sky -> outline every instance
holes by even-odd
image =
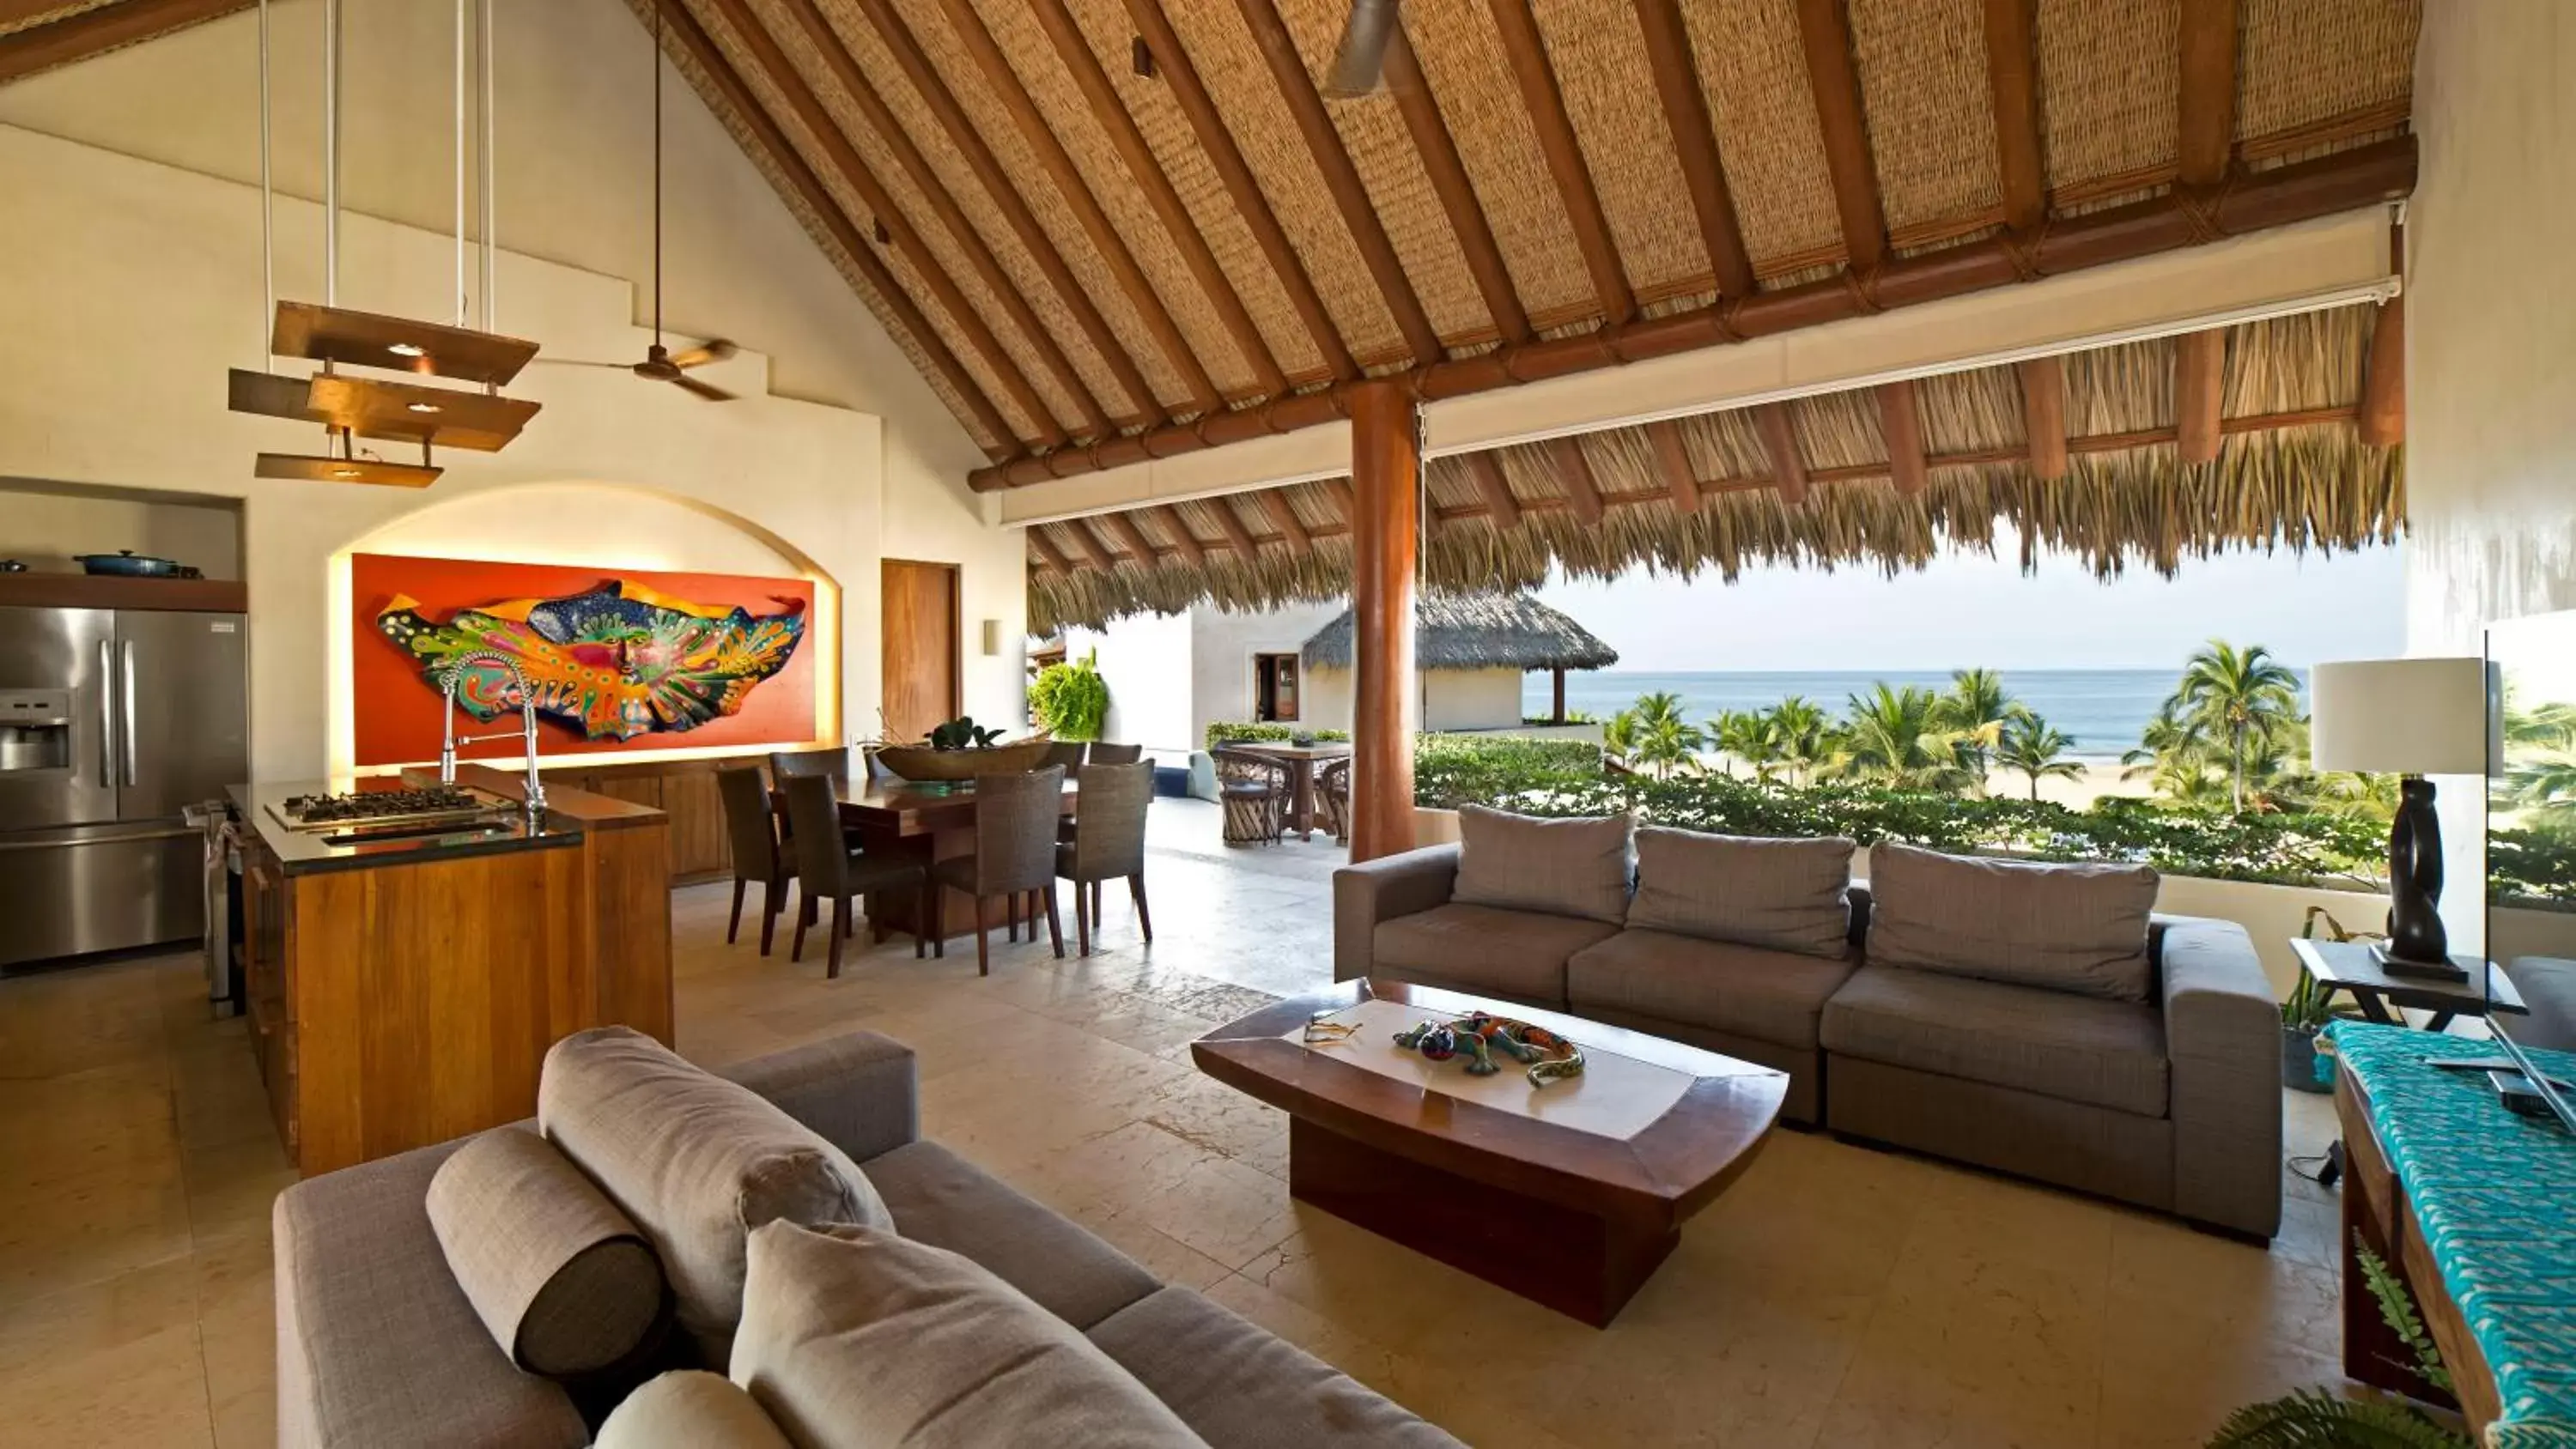
[[[2100,584],[2070,555],[2044,555],[2035,574],[2024,576],[2015,556],[1950,555],[1891,580],[1866,567],[1825,572],[1793,568],[1748,569],[1731,585],[1708,573],[1693,581],[1635,572],[1610,582],[1553,580],[1537,594],[1619,650],[1621,669],[1669,671],[2157,668],[2174,667],[2212,637],[2268,645],[2281,661],[2301,668],[2326,660],[2399,656],[2404,650],[2401,544],[2334,556],[2235,554],[2186,564],[2170,582],[2146,569]]]

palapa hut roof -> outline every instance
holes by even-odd
[[[1911,383],[1923,468],[1918,492],[1899,484],[1873,388],[1802,398],[1780,406],[1794,445],[1796,478],[1784,489],[1764,438],[1763,408],[1740,409],[1431,461],[1424,549],[1428,586],[1453,592],[1515,591],[1537,586],[1553,567],[1574,577],[1612,577],[1633,567],[1733,579],[1745,566],[1872,567],[1891,576],[1952,549],[2014,548],[2026,569],[2044,549],[2072,552],[2103,578],[2140,566],[2170,577],[2184,561],[2231,549],[2348,550],[2395,539],[2404,519],[2402,448],[2365,445],[2356,426],[2374,309],[2363,305],[2229,326],[2210,349],[2175,338],[2123,343],[2033,362],[1923,378]],[[1030,624],[1038,632],[1144,611],[1175,612],[1205,600],[1243,611],[1347,597],[1350,574],[1347,479],[1251,492],[1031,526]],[[2176,377],[2215,367],[2221,438],[2214,463],[2182,462]],[[2044,386],[2052,372],[2062,400],[2057,434],[2029,428],[2025,385]],[[2046,458],[2052,438],[2063,447],[2063,477],[2044,478],[2032,449]]]
[[[1415,644],[1418,667],[1430,669],[1592,670],[1617,664],[1618,653],[1570,617],[1524,593],[1468,595],[1433,590],[1417,599]],[[1348,668],[1353,663],[1354,629],[1352,612],[1346,610],[1305,641],[1301,655],[1308,668]]]

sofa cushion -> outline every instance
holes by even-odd
[[[2168,1066],[2162,1018],[2157,1008],[1923,971],[1869,965],[1857,971],[1825,1005],[1821,1043],[1832,1053],[2159,1118],[2168,1110]]]
[[[1889,842],[1872,848],[1870,881],[1874,903],[1865,946],[1872,964],[1924,969],[2129,1002],[2150,1000],[2149,922],[2159,878],[2150,867],[2106,864],[2040,864],[1951,856]]]
[[[1565,962],[1576,952],[1618,933],[1615,925],[1593,920],[1455,902],[1379,923],[1371,945],[1375,972],[1467,992],[1493,992],[1524,1003],[1561,1006],[1565,1001]]]
[[[1649,826],[1636,831],[1637,885],[1625,924],[1683,935],[1827,957],[1842,957],[1849,948],[1850,917],[1847,899],[1854,842],[1846,838],[1788,839],[1736,837]]]
[[[704,1371],[680,1370],[661,1374],[631,1392],[603,1422],[594,1449],[795,1449],[748,1392],[721,1375]]]
[[[810,1230],[781,1220],[751,1234],[744,1314],[735,1342],[732,1375],[801,1449],[973,1449],[1030,1442],[1188,1449],[1204,1444],[1150,1391],[1072,1327],[961,1255],[862,1227]]]
[[[291,1185],[273,1202],[280,1442],[304,1446],[365,1446],[374,1449],[483,1444],[572,1449],[589,1441],[588,1430],[572,1399],[554,1382],[519,1372],[496,1344],[451,1274],[424,1205],[436,1169],[464,1144],[453,1141],[365,1163]]]
[[[1022,1194],[945,1147],[920,1141],[868,1161],[864,1167],[890,1212],[894,1230],[905,1238],[960,1253],[1080,1330],[1088,1328],[1159,1287],[1152,1275],[1094,1234]]]
[[[1454,1449],[1459,1441],[1344,1374],[1193,1291],[1169,1286],[1094,1327],[1089,1338],[1146,1386],[1214,1449]]]
[[[472,1138],[440,1167],[428,1187],[425,1206],[451,1272],[495,1341],[527,1373],[573,1378],[610,1368],[641,1348],[661,1320],[667,1291],[659,1262],[631,1222],[564,1156],[526,1126],[508,1126]]]
[[[1853,965],[1845,956],[1830,959],[1632,927],[1572,955],[1567,966],[1568,1007],[1578,1015],[1600,1008],[1741,1034],[1786,1047],[1812,1050],[1818,1043],[1819,1019],[1826,1001],[1852,973]]]
[[[1555,819],[1530,817],[1470,804],[1459,809],[1461,844],[1453,901],[1616,923],[1623,921],[1629,903],[1631,818],[1625,815]]]
[[[741,1305],[746,1234],[774,1218],[809,1224],[850,1223],[888,1228],[892,1219],[864,1174],[842,1152],[753,1091],[695,1068],[643,1033],[610,1026],[568,1036],[549,1050],[541,1070],[538,1121],[549,1140],[596,1182],[651,1240],[675,1294],[675,1317],[711,1365],[724,1362]]]

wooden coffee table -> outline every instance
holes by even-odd
[[[1191,1052],[1201,1071],[1291,1114],[1291,1195],[1395,1241],[1593,1326],[1606,1326],[1678,1243],[1680,1224],[1731,1184],[1766,1138],[1784,1101],[1788,1078],[1776,1070],[1560,1013],[1488,1003],[1467,995],[1404,983],[1355,981],[1282,1002],[1197,1038]],[[1495,1077],[1469,1078],[1460,1059],[1434,1065],[1394,1047],[1387,1025],[1482,1008],[1542,1025],[1582,1046],[1591,1064],[1582,1077],[1533,1089],[1516,1063]],[[1303,1045],[1302,1028],[1319,1013],[1365,1023],[1365,1029],[1340,1045]]]

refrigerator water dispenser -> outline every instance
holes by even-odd
[[[72,710],[70,690],[0,690],[0,773],[64,770],[72,763]]]

